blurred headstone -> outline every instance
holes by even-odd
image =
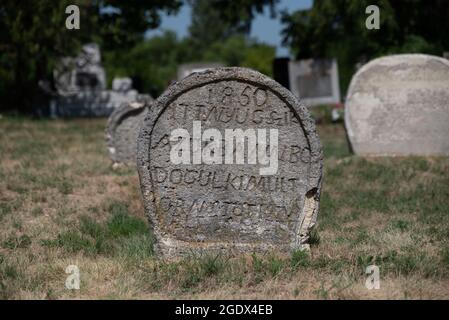
[[[91,43],[83,46],[80,54],[76,58],[68,57],[64,57],[53,73],[55,82],[56,89],[59,95],[64,96],[72,95],[79,92],[92,91],[102,91],[106,89],[106,81],[105,72],[101,64],[101,57],[100,50],[97,44]]]
[[[289,64],[289,75],[290,89],[297,97],[301,97],[301,101],[308,107],[326,104],[336,104],[340,103],[340,90],[337,63],[335,59],[306,59],[308,60],[290,61]]]
[[[125,93],[130,91],[131,89],[132,91],[132,82],[131,78],[126,77],[124,78],[114,78],[112,82],[112,90],[118,92],[123,92]]]
[[[126,103],[114,110],[114,111],[109,117],[106,130],[106,142],[110,157],[114,165],[122,164],[135,166],[136,162],[137,138],[144,118],[151,103],[150,101],[133,101],[135,102]]]
[[[371,61],[360,69],[354,76],[351,82],[346,101],[345,118],[347,133],[355,154],[365,155],[449,155],[449,61],[440,57],[420,54],[405,54],[384,57]]]
[[[315,223],[318,211],[321,186],[323,154],[313,120],[307,108],[289,91],[267,76],[247,68],[221,68],[193,74],[172,85],[152,105],[141,129],[138,142],[138,168],[145,210],[150,219],[156,239],[156,251],[165,257],[171,257],[203,251],[247,252],[264,252],[274,250],[278,252],[307,248],[311,229]]]
[[[219,68],[225,66],[221,63],[191,63],[187,64],[183,64],[178,67],[177,78],[177,80],[180,80],[195,72],[202,72],[209,69]]]
[[[117,108],[124,103],[131,102],[140,99],[152,98],[147,95],[139,95],[137,91],[132,89],[132,82],[130,78],[116,78],[113,82],[113,90],[106,90],[106,78],[104,69],[101,64],[101,57],[100,50],[97,44],[91,43],[83,46],[80,54],[76,58],[69,57],[65,57],[54,71],[54,76],[56,92],[52,94],[54,100],[50,103],[51,107],[51,117],[59,116],[64,117],[97,116],[108,116]]]

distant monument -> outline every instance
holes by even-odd
[[[76,58],[68,57],[62,58],[60,63],[53,74],[56,92],[52,92],[53,98],[50,105],[50,116],[55,117],[103,116],[108,116],[117,108],[124,103],[150,98],[148,95],[139,95],[137,91],[132,89],[132,82],[130,78],[117,78],[113,80],[113,90],[106,90],[106,79],[105,72],[101,64],[101,59],[100,50],[97,44],[91,43],[83,46],[80,54]]]
[[[289,72],[289,79],[290,89],[297,97],[301,97],[301,101],[308,107],[326,104],[340,104],[340,92],[338,70],[337,61],[334,59],[306,59],[308,60],[290,61],[288,66]]]
[[[293,250],[308,248],[311,228],[315,225],[318,212],[322,178],[323,153],[313,120],[307,108],[289,91],[267,76],[248,68],[220,68],[193,74],[171,85],[153,104],[149,110],[142,126],[138,140],[138,168],[144,206],[157,241],[155,247],[157,253],[168,258],[204,251],[241,252],[247,253],[272,251],[287,253]]]
[[[359,69],[351,81],[346,100],[345,121],[348,136],[355,153],[361,155],[394,156],[399,155],[449,155],[449,61],[441,57],[419,54],[404,54],[384,57],[373,60]]]
[[[210,69],[217,68],[225,66],[224,65],[220,63],[214,63],[210,62],[212,63],[195,63],[183,64],[178,67],[177,78],[178,81],[182,79],[195,72],[201,72]]]

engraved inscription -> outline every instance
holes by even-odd
[[[313,211],[304,212],[306,194],[312,202],[319,200],[321,169],[321,148],[306,108],[302,107],[293,95],[270,79],[251,70],[236,68],[223,68],[189,76],[171,88],[156,101],[157,109],[146,120],[139,139],[139,170],[145,206],[151,220],[157,240],[157,248],[163,255],[170,256],[202,248],[209,249],[238,248],[244,250],[264,250],[275,247],[285,251],[298,246],[307,240],[307,232],[315,221],[318,205],[309,206]],[[307,225],[301,222],[307,213]]]
[[[243,232],[249,239],[256,234],[256,229],[272,220],[277,223],[267,225],[264,232],[275,238],[281,224],[285,233],[294,232],[291,224],[283,225],[283,219],[278,219],[279,208],[284,208],[285,212],[291,206],[290,202],[303,201],[300,195],[305,192],[305,184],[302,178],[307,171],[309,152],[303,133],[298,128],[298,120],[290,109],[274,94],[266,89],[248,84],[233,81],[215,83],[194,89],[179,97],[170,104],[155,127],[155,132],[150,151],[153,157],[151,169],[153,180],[157,189],[162,194],[170,193],[177,200],[168,206],[162,206],[163,201],[158,204],[163,212],[177,212],[165,221],[164,227],[174,231],[177,236],[187,240],[181,226],[192,224],[194,220],[198,230],[214,229],[219,226],[223,228],[230,223],[235,224],[234,213],[229,207],[234,203],[246,203],[248,209],[235,212],[256,212],[255,203],[264,215],[256,215],[257,219],[244,229],[230,226],[226,231],[233,236],[241,236]],[[260,175],[256,169],[247,165],[231,166],[224,163],[218,166],[202,164],[175,165],[170,162],[169,155],[176,141],[170,141],[168,133],[164,128],[185,128],[193,138],[193,121],[200,121],[201,127],[205,130],[209,128],[228,129],[279,129],[279,160],[296,166],[281,167],[278,175],[266,177]],[[189,205],[200,203],[207,204],[209,210],[226,211],[225,215],[217,214],[215,219],[197,219],[198,210],[187,210]],[[203,234],[204,240],[211,240],[217,236],[214,232]],[[246,150],[243,164],[251,155],[250,151]],[[225,142],[221,143],[224,155]],[[290,194],[287,202],[285,194]],[[203,141],[202,148],[208,144]],[[159,132],[164,133],[157,139]]]

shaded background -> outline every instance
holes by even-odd
[[[38,85],[40,79],[51,80],[52,72],[61,56],[75,56],[82,44],[93,41],[100,45],[109,88],[114,77],[131,76],[136,90],[157,97],[176,76],[178,64],[189,62],[217,61],[229,66],[243,66],[253,68],[271,77],[273,59],[277,56],[290,56],[294,58],[337,58],[340,71],[340,87],[344,96],[351,77],[354,73],[357,65],[379,56],[394,53],[428,53],[440,56],[449,49],[449,2],[444,0],[369,0],[301,0],[297,1],[277,0],[250,0],[234,1],[222,0],[80,1],[51,0],[26,1],[4,0],[0,5],[0,112],[9,111],[29,113],[46,99]],[[81,30],[66,30],[65,25],[65,8],[71,4],[76,4],[80,7]],[[365,25],[366,15],[365,8],[373,3],[380,7],[381,30],[366,30]]]

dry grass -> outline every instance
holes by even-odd
[[[349,154],[342,125],[325,123],[319,126],[319,133],[325,148],[325,178],[319,219],[310,256],[297,252],[287,258],[272,255],[239,257],[209,256],[192,258],[166,263],[156,260],[152,254],[152,241],[141,205],[137,174],[131,169],[112,170],[103,139],[105,120],[40,121],[5,117],[0,120],[0,299],[26,299],[181,298],[358,299],[419,299],[423,298],[448,299],[449,293],[449,160],[445,158],[395,158],[363,159]],[[78,265],[81,273],[81,290],[65,289],[65,268],[72,263]],[[380,267],[381,290],[365,289],[365,267],[373,263]]]

